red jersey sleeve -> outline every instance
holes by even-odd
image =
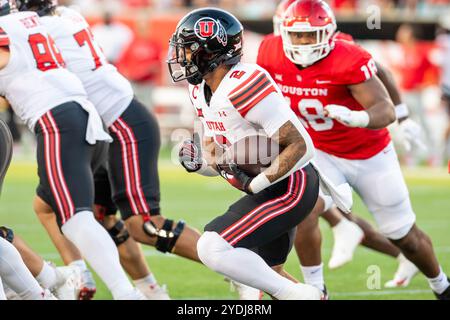
[[[260,44],[258,51],[257,60],[257,64],[266,70],[270,73],[271,65],[272,65],[271,61],[273,58],[273,52],[275,51],[270,49],[272,48],[273,50],[273,46],[276,40],[276,36],[272,35],[274,34],[270,34],[266,36],[265,36],[261,43]]]
[[[376,65],[370,53],[357,44],[346,41],[342,41],[336,40],[336,46],[333,53],[334,58],[332,71],[334,84],[344,85],[348,85],[361,83],[375,76],[377,72]]]

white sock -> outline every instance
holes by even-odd
[[[44,261],[43,263],[43,267],[41,271],[36,277],[36,279],[41,286],[45,289],[49,289],[54,287],[57,283],[59,279],[56,269],[50,264]]]
[[[133,280],[133,282],[135,285],[141,292],[150,286],[154,286],[158,284],[156,279],[152,273],[150,273],[150,274],[143,278],[135,280]]]
[[[323,263],[319,264],[321,265],[313,266],[307,266],[309,267],[301,266],[301,268],[302,272],[305,283],[314,286],[319,289],[323,291],[325,289],[324,285],[323,268]]]
[[[197,246],[198,254],[201,261],[207,266],[213,270],[231,279],[257,289],[259,289],[273,296],[278,299],[282,299],[290,292],[291,288],[295,283],[283,277],[269,267],[261,257],[252,251],[244,248],[234,248],[215,232],[205,232],[198,241]]]
[[[96,221],[92,212],[88,211],[83,211],[78,213],[65,223],[61,228],[64,234],[69,240],[73,242],[98,275],[104,282],[116,300],[134,293],[134,289],[126,275],[120,264],[117,248],[113,241],[105,229]]]
[[[4,239],[0,237],[0,275],[7,286],[16,292],[20,296],[22,300],[43,300],[43,290],[27,268],[24,263],[19,253],[13,245]]]
[[[3,284],[1,278],[0,279],[0,300],[7,300],[6,295],[3,288]]]
[[[449,287],[450,283],[449,283],[447,275],[443,272],[442,268],[440,266],[440,272],[438,276],[434,278],[427,278],[430,286],[432,290],[438,294],[440,294],[446,290]]]
[[[338,222],[333,228],[332,226],[332,231],[334,232],[341,233],[347,231],[346,226],[351,222],[345,218],[341,218],[340,222]]]
[[[75,266],[79,268],[82,272],[86,270],[87,270],[87,266],[84,260],[82,259],[78,260],[76,260],[71,262],[70,264],[69,262],[69,266]]]

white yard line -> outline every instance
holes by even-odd
[[[350,292],[329,292],[332,299],[334,295],[336,297],[359,296],[371,296],[394,295],[404,295],[406,294],[411,295],[431,293],[431,291],[430,290],[420,289],[410,289],[412,290],[398,288],[400,289],[394,290],[370,290],[366,291]]]

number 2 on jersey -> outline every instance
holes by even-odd
[[[47,37],[41,33],[37,33],[29,36],[28,40],[33,53],[35,59],[37,63],[37,68],[42,71],[46,72],[45,71],[65,66],[65,64],[61,54],[58,49],[57,49],[53,39],[49,36]]]
[[[84,46],[87,43],[91,52],[93,58],[95,63],[95,67],[93,71],[97,69],[102,66],[102,63],[100,57],[95,48],[93,44],[93,36],[90,30],[88,29],[83,29],[83,30],[75,34],[74,33],[74,37],[80,47]]]

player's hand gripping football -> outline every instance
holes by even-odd
[[[217,168],[221,176],[229,183],[234,187],[249,194],[253,194],[250,188],[250,183],[252,182],[253,178],[248,175],[238,168],[237,163],[232,162],[228,164],[217,164]]]
[[[400,122],[399,127],[402,133],[404,138],[403,142],[405,149],[408,153],[412,148],[414,146],[425,151],[427,148],[423,141],[422,134],[422,130],[420,126],[414,121],[408,118]]]
[[[365,111],[354,111],[344,106],[330,104],[332,105],[326,105],[324,114],[328,117],[334,119],[343,124],[349,127],[366,127],[369,123],[370,119],[368,113]]]
[[[202,156],[201,149],[200,139],[197,133],[194,133],[193,139],[187,139],[183,142],[179,151],[179,160],[182,166],[189,172],[196,172],[202,168],[203,160]]]

